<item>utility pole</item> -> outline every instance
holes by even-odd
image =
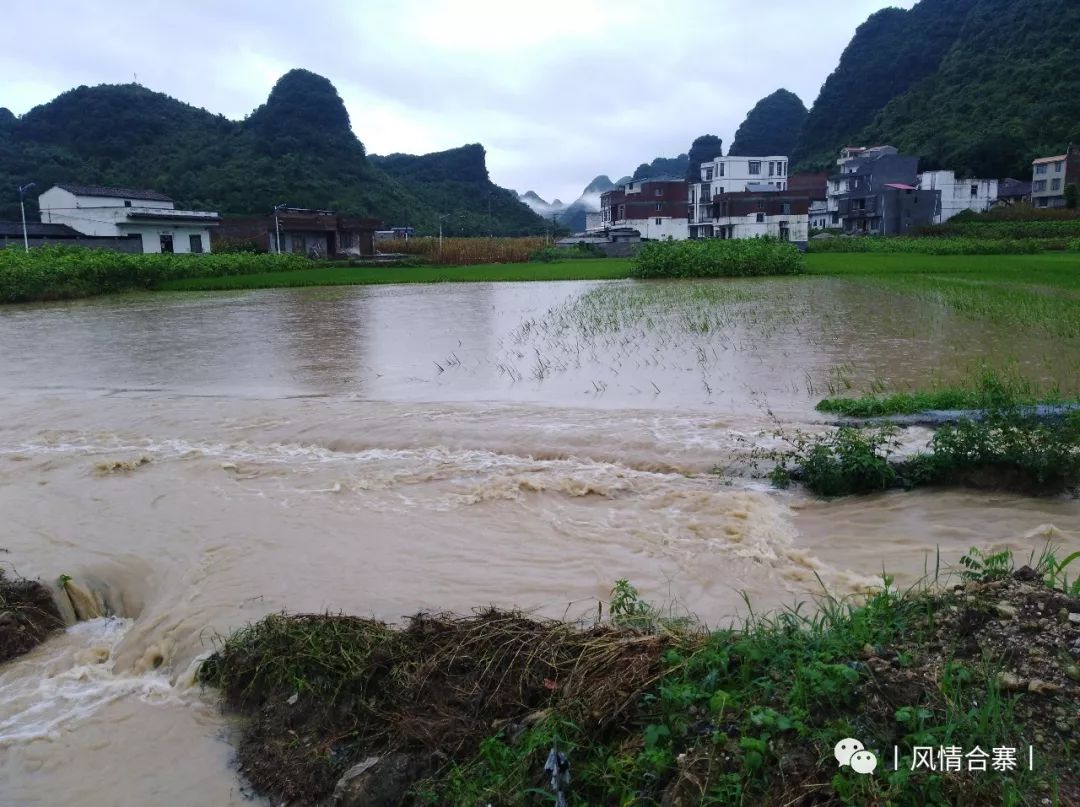
[[[22,225],[24,240],[24,249],[27,254],[29,250],[28,243],[28,237],[24,202],[26,191],[36,186],[36,183],[30,182],[25,185],[19,186],[20,205],[22,217]]]
[[[438,248],[439,254],[441,257],[443,244],[443,221],[451,216],[453,214],[443,214],[438,216],[439,230],[439,239]]]
[[[281,254],[280,235],[279,212],[287,207],[287,203],[280,203],[282,204],[275,205],[273,209],[275,229],[275,252],[279,255]]]

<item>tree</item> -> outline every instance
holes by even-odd
[[[1080,198],[1080,191],[1076,183],[1071,183],[1065,186],[1064,193],[1065,207],[1069,209],[1077,209]]]
[[[711,134],[705,134],[695,139],[688,152],[689,164],[687,175],[687,181],[694,183],[700,181],[700,166],[704,163],[709,162],[723,155],[721,138]]]

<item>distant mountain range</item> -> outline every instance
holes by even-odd
[[[332,209],[341,213],[376,217],[391,225],[411,225],[421,232],[435,232],[441,216],[446,230],[454,234],[511,235],[543,232],[546,223],[512,192],[489,181],[484,148],[479,143],[428,155],[369,156],[353,132],[346,109],[331,81],[305,70],[291,70],[276,83],[267,101],[243,121],[235,122],[134,84],[75,88],[19,117],[0,107],[0,187],[10,188],[33,181],[40,192],[61,181],[154,189],[167,193],[181,206],[217,210],[227,215],[267,213],[275,204]],[[18,200],[9,193],[0,195],[0,218],[18,218]],[[31,203],[28,215],[37,216]]]

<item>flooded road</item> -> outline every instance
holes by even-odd
[[[557,617],[593,614],[617,578],[629,578],[648,599],[719,625],[742,614],[744,591],[757,610],[805,600],[825,586],[836,595],[855,593],[888,572],[907,584],[972,547],[1010,546],[1024,557],[1049,542],[1080,550],[1080,503],[1066,498],[1037,499],[963,492],[894,494],[824,503],[755,479],[744,460],[753,448],[772,445],[775,428],[821,428],[812,406],[825,395],[963,378],[982,362],[1016,365],[1036,380],[1076,379],[1080,345],[987,328],[934,303],[837,280],[809,278],[747,282],[460,284],[144,295],[0,309],[0,561],[49,582],[66,573],[97,594],[112,617],[85,622],[0,671],[0,768],[5,804],[252,803],[229,766],[228,724],[190,677],[215,636],[274,611],[343,611],[392,619],[426,608],[462,610],[491,603]],[[904,439],[915,446],[930,434],[913,429]]]

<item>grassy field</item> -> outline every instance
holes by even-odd
[[[555,263],[474,265],[470,266],[379,267],[343,268],[331,267],[231,276],[167,280],[155,286],[158,290],[173,291],[242,289],[314,286],[452,282],[483,282],[623,279],[629,277],[630,261],[622,259],[587,259]]]
[[[877,283],[893,291],[916,295],[945,304],[959,313],[1023,331],[1032,331],[1056,338],[1080,337],[1080,256],[1069,254],[978,256],[942,256],[895,254],[813,254],[807,256],[807,274],[840,277],[863,282]]]

